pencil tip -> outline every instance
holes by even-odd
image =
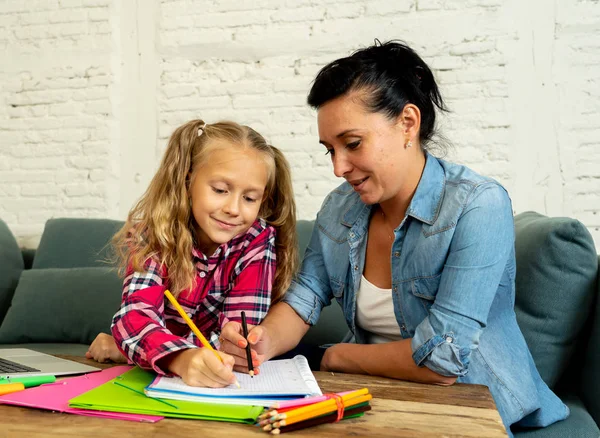
[[[254,371],[249,371],[249,375],[253,378],[255,374],[254,375]]]

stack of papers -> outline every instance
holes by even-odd
[[[180,377],[157,376],[154,380],[145,390],[146,395],[153,398],[159,398],[172,400],[239,405],[270,406],[279,401],[303,397],[323,395],[305,357],[299,355],[291,359],[269,361],[261,365],[259,374],[253,377],[242,373],[235,373],[241,388],[232,385],[224,388],[211,388],[187,386]]]

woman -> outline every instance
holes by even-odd
[[[307,102],[318,111],[319,141],[330,155],[335,175],[347,180],[327,196],[318,215],[301,270],[282,302],[272,307],[263,323],[251,330],[248,339],[262,362],[294,348],[333,298],[340,302],[354,340],[327,348],[321,362],[321,370],[377,375],[419,382],[448,385],[458,382],[488,385],[509,434],[511,425],[542,427],[568,417],[569,410],[541,379],[517,323],[514,311],[515,285],[514,229],[511,202],[506,190],[496,181],[477,174],[470,169],[435,158],[428,151],[434,131],[436,111],[446,109],[430,69],[412,49],[395,41],[369,47],[325,66],[316,78]],[[222,349],[235,356],[238,367],[245,367],[244,337],[224,329]]]

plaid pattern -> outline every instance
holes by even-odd
[[[197,249],[193,249],[193,258],[196,268],[196,287],[181,292],[176,299],[204,335],[215,348],[219,347],[218,337],[223,326],[230,321],[241,321],[241,311],[245,311],[248,324],[257,325],[264,319],[269,308],[276,266],[275,243],[275,229],[267,225],[264,220],[258,219],[247,232],[218,247],[214,254],[208,258]],[[145,264],[146,272],[129,272],[124,281],[122,304],[112,321],[112,332],[117,345],[129,360],[143,368],[152,369],[161,374],[167,374],[169,370],[162,370],[157,362],[169,354],[183,349],[201,347],[200,342],[164,295],[168,285],[166,269],[151,258]]]

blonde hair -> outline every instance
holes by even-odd
[[[176,129],[170,139],[159,168],[146,191],[129,213],[126,223],[114,237],[112,241],[123,275],[130,266],[135,271],[146,271],[145,262],[152,257],[167,270],[170,290],[175,294],[195,286],[195,268],[192,262],[192,250],[194,242],[194,222],[188,191],[195,172],[205,164],[216,144],[229,144],[253,148],[263,153],[269,170],[267,185],[258,216],[276,229],[276,255],[277,261],[271,300],[274,304],[281,299],[289,286],[298,266],[296,226],[296,211],[289,164],[281,152],[267,143],[261,135],[250,127],[227,121],[207,125],[201,120],[192,120]]]

